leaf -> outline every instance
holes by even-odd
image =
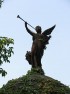
[[[0,58],[0,65],[4,63],[2,61]]]
[[[7,72],[4,70],[2,70],[2,76],[6,76]]]

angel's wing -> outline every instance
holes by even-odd
[[[50,28],[46,30],[41,34],[46,35],[52,34],[51,33],[55,27],[57,25],[55,25]]]

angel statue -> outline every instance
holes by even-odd
[[[26,60],[30,63],[28,64],[32,65],[32,68],[41,67],[42,66],[41,63],[41,59],[43,55],[45,48],[46,50],[46,45],[49,44],[49,40],[51,37],[51,35],[50,35],[53,30],[54,29],[56,25],[55,25],[48,29],[43,32],[42,31],[41,27],[39,26],[37,26],[35,27],[36,33],[32,32],[27,26],[27,22],[25,22],[25,27],[28,33],[32,36],[33,40],[31,51],[27,51],[26,56]]]
[[[26,59],[31,66],[32,64],[32,68],[35,68],[40,67],[41,68],[42,67],[41,62],[42,57],[45,49],[46,49],[46,45],[49,44],[49,40],[51,37],[51,35],[50,35],[55,27],[57,25],[55,25],[48,29],[43,32],[42,31],[41,27],[40,26],[36,26],[35,28],[31,25],[28,23],[18,15],[17,18],[19,18],[23,21],[25,22],[25,27],[27,31],[32,37],[33,41],[31,51],[27,51],[26,55]],[[27,24],[34,29],[35,29],[36,33],[32,32],[27,26]]]

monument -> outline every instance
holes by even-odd
[[[51,28],[47,29],[43,32],[42,31],[41,26],[36,26],[35,28],[32,26],[24,20],[18,15],[17,17],[24,21],[25,22],[25,26],[26,30],[32,37],[33,41],[31,49],[31,51],[27,51],[26,55],[26,59],[31,66],[32,64],[32,68],[35,68],[40,67],[41,69],[42,66],[41,61],[45,48],[46,50],[46,45],[49,44],[49,41],[51,37],[51,34],[54,29],[56,25],[52,26]],[[36,33],[35,33],[29,29],[27,25],[31,26],[34,30],[35,29]]]
[[[26,55],[26,59],[31,66],[32,66],[31,70],[28,71],[26,75],[22,75],[24,76],[17,78],[19,79],[13,79],[9,81],[8,82],[5,86],[4,84],[3,86],[0,90],[0,94],[70,94],[70,88],[59,81],[52,78],[48,76],[44,75],[44,72],[42,68],[41,60],[44,53],[45,48],[46,50],[46,45],[50,44],[49,43],[50,37],[51,39],[51,34],[53,30],[55,27],[55,25],[48,29],[43,32],[42,31],[42,30],[40,26],[36,26],[36,28],[33,27],[21,18],[19,19],[22,19],[25,23],[25,27],[27,32],[32,36],[33,40],[32,47],[31,46],[31,51],[27,51]],[[36,33],[32,32],[28,27],[28,25],[29,25],[36,30]],[[20,17],[19,15],[18,17]]]

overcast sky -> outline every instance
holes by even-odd
[[[32,38],[26,31],[24,24],[24,22],[19,19],[17,19],[17,16],[18,14],[25,20],[33,26],[35,27],[35,26],[39,25],[42,27],[42,31],[44,31],[46,29],[52,27],[55,23],[56,25],[56,27],[52,33],[52,37],[49,42],[49,45],[47,45],[47,49],[45,50],[44,55],[42,59],[42,66],[45,73],[45,75],[49,76],[55,79],[60,81],[66,85],[70,85],[70,1],[68,0],[5,0],[3,4],[1,9],[0,10],[0,36],[4,36],[9,37],[14,39],[14,56],[13,54],[10,60],[11,61],[8,65],[8,63],[3,64],[1,67],[5,69],[8,73],[7,76],[3,77],[0,76],[0,87],[2,87],[2,85],[7,83],[9,80],[17,78],[26,74],[29,69],[30,71],[31,67],[25,59],[25,57],[26,51],[30,51],[31,49],[32,42]],[[29,27],[29,28],[35,32],[32,28]]]

